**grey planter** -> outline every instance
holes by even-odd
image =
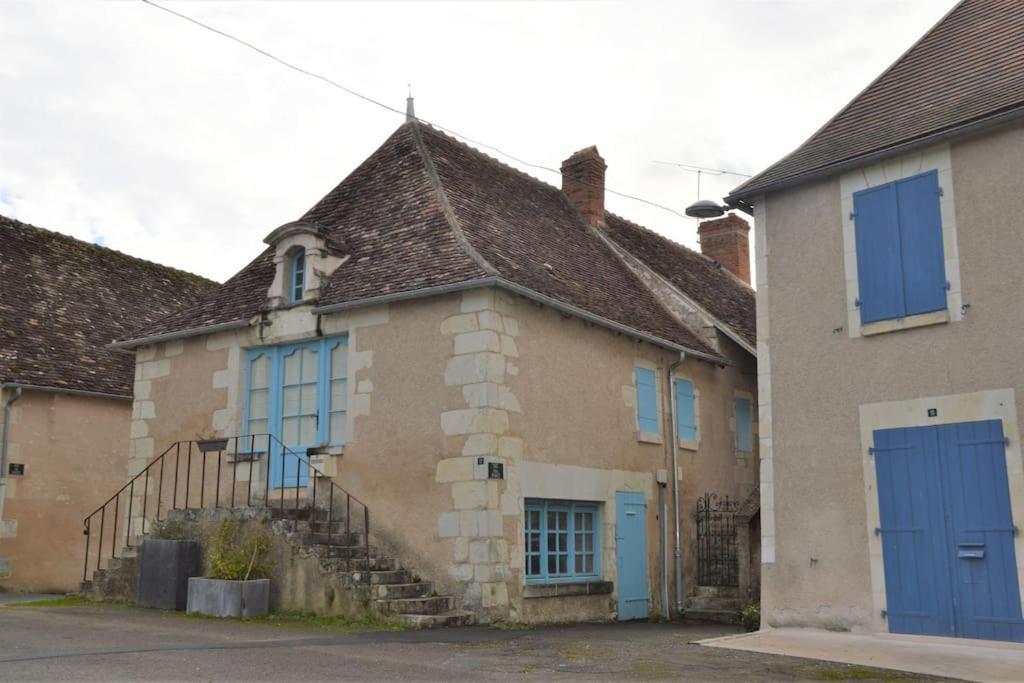
[[[192,540],[147,539],[143,540],[140,551],[139,576],[136,601],[139,606],[153,608],[175,610],[185,610],[187,604],[188,580],[201,574],[200,544]]]
[[[188,580],[187,612],[219,617],[243,617],[264,616],[269,613],[270,579],[259,579],[244,581],[224,580],[201,577],[193,577]]]

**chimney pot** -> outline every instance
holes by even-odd
[[[594,145],[575,152],[561,164],[562,182],[562,190],[576,210],[580,213],[589,225],[597,227],[605,225],[605,213],[604,204],[606,163]]]
[[[718,219],[702,221],[698,227],[701,252],[719,263],[749,285],[751,284],[749,258],[749,233],[750,227],[746,220],[735,214],[730,214]]]

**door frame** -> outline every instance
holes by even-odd
[[[1005,454],[1011,510],[1014,520],[1020,523],[1024,522],[1024,462],[1022,456],[1018,413],[1013,389],[999,389],[986,391],[868,404],[862,404],[859,408],[867,525],[866,534],[871,580],[873,612],[871,616],[872,630],[879,632],[888,632],[888,625],[881,615],[886,606],[886,591],[881,537],[874,535],[874,529],[881,526],[876,472],[874,458],[870,450],[873,446],[873,435],[876,430],[931,426],[990,420],[1002,420],[1004,436],[1008,439]],[[1014,549],[1019,583],[1024,584],[1024,541],[1021,537],[1014,537]],[[1024,585],[1021,585],[1022,607],[1024,612]],[[936,414],[929,417],[929,410],[934,410]]]

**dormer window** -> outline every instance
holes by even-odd
[[[291,303],[301,302],[304,298],[306,267],[306,263],[305,250],[299,249],[291,258]]]

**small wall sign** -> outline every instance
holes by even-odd
[[[504,464],[496,462],[488,462],[488,479],[504,479]]]
[[[9,475],[16,476],[24,476],[25,467],[24,463],[9,463]]]
[[[938,412],[936,408],[928,408],[927,413],[928,417],[937,417]]]

